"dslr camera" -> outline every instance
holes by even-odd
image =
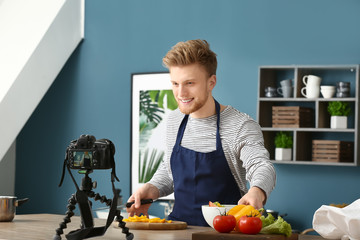
[[[68,147],[66,153],[66,159],[68,159],[68,166],[72,169],[81,169],[85,170],[100,169],[108,169],[113,168],[114,163],[114,159],[115,149],[114,145],[111,141],[107,139],[103,139],[97,140],[94,136],[90,135],[81,135],[77,140],[73,140]]]

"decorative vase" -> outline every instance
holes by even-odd
[[[292,148],[276,148],[275,151],[275,160],[291,160],[292,158]]]
[[[331,128],[334,129],[346,129],[347,127],[347,116],[331,116]]]

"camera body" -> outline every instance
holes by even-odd
[[[109,169],[113,167],[114,161],[115,148],[113,143],[109,140],[105,139],[96,140],[95,136],[89,135],[81,135],[78,140],[73,140],[68,147],[66,152],[68,161],[68,166],[72,169],[81,169],[85,170],[100,169]]]

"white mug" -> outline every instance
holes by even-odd
[[[318,98],[320,93],[320,87],[315,85],[311,86],[304,87],[301,89],[301,93],[304,97],[309,98]],[[303,92],[306,91],[306,94]]]
[[[292,97],[293,91],[293,87],[289,86],[291,87],[287,86],[285,86],[277,88],[277,93],[285,98],[289,98]]]
[[[292,85],[292,79],[288,79],[280,81],[280,85],[283,87],[291,87]]]
[[[307,75],[302,78],[304,79],[302,79],[305,86],[315,86],[313,85],[317,86],[321,86],[320,85],[322,79],[319,77],[314,75]]]

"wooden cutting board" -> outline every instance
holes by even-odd
[[[133,230],[177,230],[186,229],[187,227],[187,223],[185,222],[178,221],[174,221],[171,223],[156,223],[136,222],[126,222],[126,227]],[[112,223],[115,228],[121,228],[118,226],[118,222],[114,222]]]
[[[192,240],[217,240],[221,239],[222,240],[298,240],[298,234],[294,234],[290,237],[289,238],[283,235],[271,234],[258,234],[254,235],[244,234],[234,231],[233,231],[229,233],[220,233],[214,230],[209,231],[193,233],[192,236]]]

